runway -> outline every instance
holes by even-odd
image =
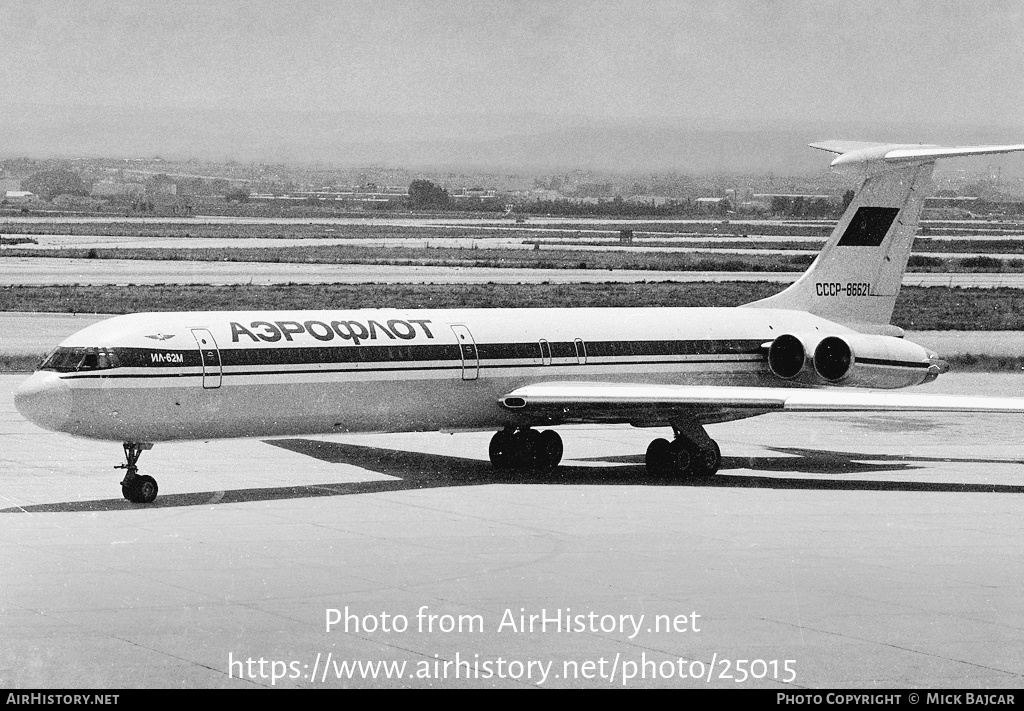
[[[601,283],[762,281],[784,284],[793,282],[803,272],[736,272],[569,269],[541,269],[380,265],[276,263],[270,262],[204,262],[190,261],[24,258],[0,259],[0,286],[53,285],[117,285],[196,284],[219,285],[252,284],[257,285],[331,283],[443,284],[530,283]],[[903,284],[909,286],[953,286],[983,288],[1024,288],[1024,273],[911,273],[904,274]]]
[[[118,493],[120,445],[74,439],[36,429],[13,411],[11,395],[21,376],[0,376],[0,424],[3,434],[0,528],[0,687],[341,687],[450,686],[822,688],[1020,688],[1024,674],[1020,590],[1024,584],[1024,472],[1018,425],[1001,416],[775,415],[708,427],[724,451],[723,472],[711,481],[683,485],[649,480],[640,464],[649,439],[664,433],[621,427],[561,427],[567,457],[556,473],[532,479],[495,475],[485,461],[489,433],[344,436],[158,445],[139,462],[161,484],[155,506],[128,505]],[[1024,396],[1024,375],[943,375],[928,391]],[[584,630],[522,629],[519,615],[556,615],[582,615]],[[329,609],[350,620],[327,629]]]

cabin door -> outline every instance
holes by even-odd
[[[479,357],[477,347],[472,335],[467,327],[463,325],[452,325],[451,327],[459,344],[462,363],[462,380],[476,380],[479,375]]]
[[[222,383],[222,364],[219,349],[211,333],[205,329],[192,329],[192,333],[198,345],[203,369],[203,389],[218,389]]]

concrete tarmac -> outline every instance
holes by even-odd
[[[724,451],[722,472],[712,480],[684,485],[651,480],[642,467],[644,449],[661,431],[585,426],[560,428],[566,447],[564,465],[548,476],[496,475],[485,461],[489,433],[340,436],[157,445],[139,464],[160,481],[161,497],[151,506],[129,504],[119,496],[120,444],[78,440],[36,429],[13,410],[11,393],[23,376],[0,376],[0,470],[0,687],[518,687],[861,688],[1019,688],[1024,678],[1024,617],[1019,591],[1024,587],[1024,464],[1019,423],[1004,416],[774,415],[708,427]],[[1024,375],[945,375],[925,390],[1024,396]]]

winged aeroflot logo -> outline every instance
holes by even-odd
[[[144,337],[160,341],[168,340],[176,336],[172,335],[174,334],[169,335],[161,333],[158,333],[154,335],[148,335]]]

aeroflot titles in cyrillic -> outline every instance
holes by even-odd
[[[380,338],[411,340],[417,337],[417,329],[412,324],[418,325],[424,337],[432,339],[435,337],[427,325],[432,321],[425,319],[411,319],[407,320],[393,319],[387,320],[385,324],[372,319],[365,322],[350,320],[333,320],[329,322],[315,320],[299,321],[252,321],[248,328],[236,322],[231,322],[232,342],[238,342],[243,335],[255,342],[263,341],[268,342],[293,341],[293,336],[304,334],[323,342],[330,341],[336,338],[352,342],[356,345],[365,340],[378,340],[378,334],[382,334]]]

